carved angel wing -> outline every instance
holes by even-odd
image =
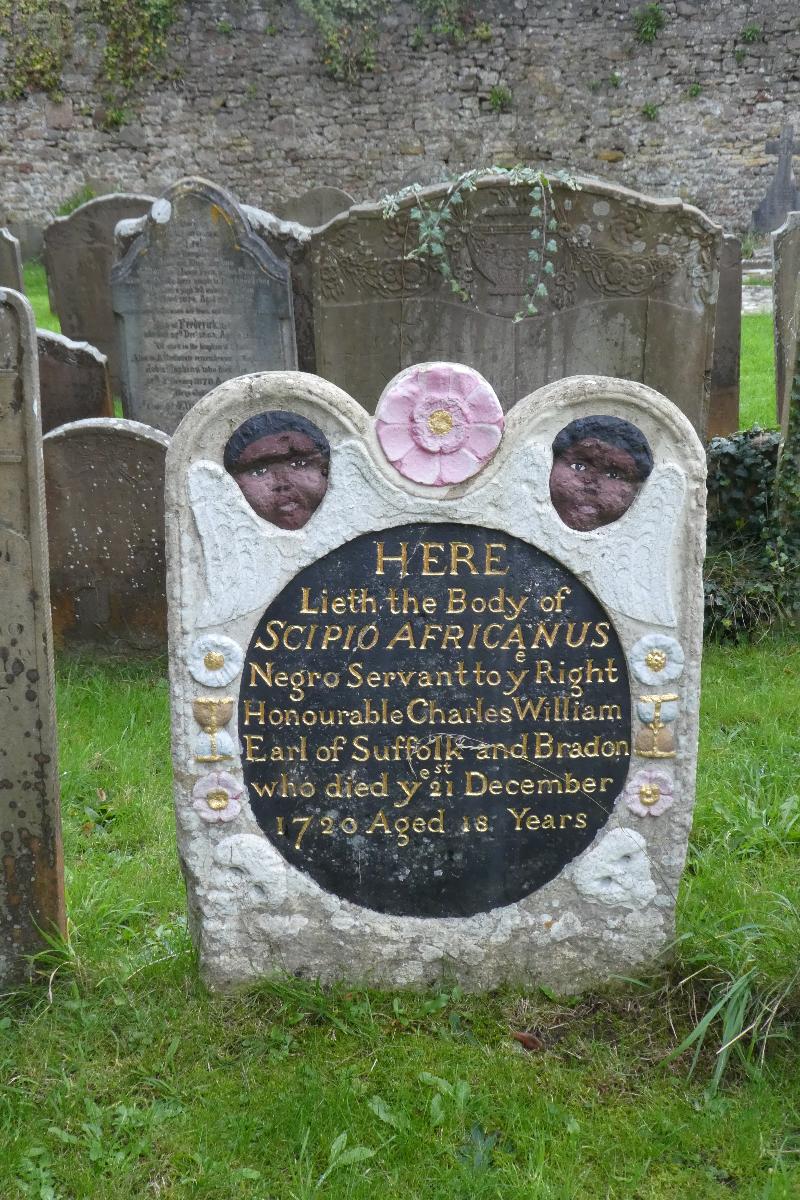
[[[674,627],[676,622],[672,584],[671,564],[675,533],[682,509],[686,484],[683,472],[671,465],[655,468],[628,514],[618,522],[605,528],[603,539],[590,548],[590,574],[595,590],[604,603],[631,618],[658,625]]]

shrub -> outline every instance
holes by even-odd
[[[654,42],[658,34],[664,25],[665,17],[660,3],[649,3],[634,11],[633,18],[636,40],[643,44],[650,44]]]

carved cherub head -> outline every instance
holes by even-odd
[[[223,461],[225,468],[233,477],[250,505],[258,515],[280,528],[294,530],[304,526],[320,504],[327,490],[330,456],[330,445],[318,427],[298,414],[282,411],[273,411],[250,418],[237,428],[225,446]]]
[[[590,416],[574,420],[560,431],[552,444],[553,462],[550,478],[551,500],[561,520],[571,528],[581,531],[592,530],[616,521],[627,511],[653,468],[653,456],[646,438],[633,424],[620,418],[608,416]]]

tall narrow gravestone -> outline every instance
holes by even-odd
[[[694,798],[703,600],[705,457],[688,421],[662,395],[632,382],[584,376],[551,385],[522,400],[505,420],[493,389],[477,372],[457,364],[435,363],[409,368],[386,386],[374,421],[338,387],[308,374],[270,373],[227,382],[197,404],[173,440],[167,462],[168,589],[176,817],[191,920],[205,981],[218,989],[281,972],[391,986],[451,979],[476,990],[512,980],[569,989],[650,963],[670,941]]]
[[[701,439],[706,435],[722,230],[698,210],[677,200],[653,198],[594,180],[582,179],[577,192],[554,180],[551,206],[533,205],[528,189],[488,175],[452,211],[443,246],[453,276],[470,295],[465,302],[430,259],[409,258],[417,244],[417,226],[411,214],[420,201],[408,196],[392,219],[385,220],[381,205],[358,205],[313,235],[311,252],[317,373],[341,386],[370,409],[388,380],[408,364],[433,358],[458,359],[483,373],[509,407],[538,386],[583,371],[642,381],[666,394],[690,420]],[[552,240],[553,274],[540,276],[547,295],[535,297],[537,314],[519,321],[533,268],[530,257]],[[447,197],[447,186],[422,189],[422,200],[434,213]]]
[[[9,288],[23,293],[23,275],[19,241],[8,230],[3,227],[0,231],[0,287]]]
[[[733,236],[725,235],[720,260],[719,289],[716,314],[709,414],[707,430],[707,437],[725,436],[739,429],[742,296],[742,256],[740,240]]]
[[[44,255],[51,309],[58,315],[63,333],[74,340],[89,342],[107,356],[113,390],[119,391],[119,356],[115,323],[111,300],[110,274],[113,258],[115,228],[119,222],[138,218],[149,210],[155,197],[140,194],[114,193],[87,201],[68,215],[56,218],[44,231]]]
[[[112,270],[113,305],[119,319],[124,414],[172,434],[185,412],[210,389],[227,378],[253,371],[297,366],[289,268],[254,231],[244,211],[229,193],[202,179],[185,179],[172,186],[139,223],[128,222],[117,230],[119,258]]]
[[[774,323],[776,378],[777,420],[786,438],[788,429],[792,389],[800,345],[800,212],[788,213],[785,223],[772,234]]]
[[[49,608],[48,568],[36,357],[36,335],[32,311],[21,295],[0,288],[0,728],[0,988],[24,978],[29,972],[28,956],[42,948],[42,932],[64,931],[63,873],[58,792],[57,748],[54,706],[52,648]]]

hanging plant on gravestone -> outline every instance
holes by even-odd
[[[555,275],[554,257],[558,249],[558,223],[554,214],[552,188],[556,181],[573,190],[578,190],[579,183],[566,170],[547,175],[542,170],[519,165],[510,168],[496,167],[475,169],[462,173],[450,185],[445,195],[428,199],[421,184],[413,184],[382,198],[382,215],[386,221],[396,218],[403,202],[412,196],[415,202],[409,213],[410,220],[416,228],[417,243],[405,256],[407,260],[425,263],[443,277],[453,293],[467,303],[471,298],[469,288],[454,268],[448,251],[447,236],[463,210],[465,195],[476,190],[479,181],[489,179],[515,186],[527,186],[530,205],[531,228],[527,259],[526,288],[521,308],[515,315],[515,321],[538,315],[540,302],[548,298],[548,282]]]

